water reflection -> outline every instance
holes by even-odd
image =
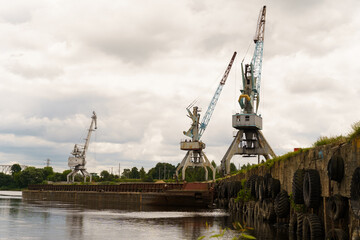
[[[69,229],[68,236],[69,238],[82,239],[83,239],[83,222],[84,220],[82,215],[81,214],[77,215],[71,214],[73,215],[67,215],[66,218],[66,224],[68,231]]]
[[[217,231],[221,228],[228,226],[229,218],[228,213],[222,210],[201,210],[189,208],[164,208],[157,206],[122,205],[96,204],[90,202],[85,204],[74,204],[61,202],[43,201],[25,201],[17,196],[13,198],[9,197],[2,198],[0,195],[0,225],[1,239],[50,239],[54,240],[61,239],[172,239],[196,239],[201,236],[206,235],[212,231]],[[234,236],[229,235],[222,239],[230,239]],[[211,227],[207,230],[205,226],[207,222]]]
[[[288,228],[287,224],[283,223],[274,223],[274,221],[268,221],[264,220],[262,216],[254,213],[254,209],[250,209],[246,210],[246,206],[244,205],[245,209],[243,209],[244,213],[236,212],[230,215],[228,221],[225,225],[229,225],[232,222],[240,222],[242,225],[253,228],[253,230],[248,232],[254,236],[258,239],[271,240],[275,239],[280,240],[285,240],[289,239],[288,232]]]

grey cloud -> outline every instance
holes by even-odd
[[[53,79],[60,76],[64,73],[63,69],[61,67],[50,64],[32,65],[28,63],[22,62],[23,63],[17,62],[7,66],[7,69],[11,72],[15,74],[19,75],[27,79],[39,78],[46,79]]]
[[[334,92],[338,91],[338,88],[340,83],[336,83],[335,79],[328,78],[316,76],[314,75],[309,75],[305,73],[301,74],[297,74],[297,77],[292,76],[288,76],[284,79],[285,85],[284,83],[286,90],[287,90],[291,93],[300,94],[313,94],[317,93],[326,92],[329,94],[332,92]]]

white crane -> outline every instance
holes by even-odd
[[[85,144],[83,145],[75,144],[73,151],[72,150],[71,155],[73,155],[68,158],[68,166],[73,170],[67,176],[67,182],[74,182],[74,178],[77,172],[79,171],[83,174],[84,178],[84,182],[86,182],[86,177],[89,176],[90,178],[90,183],[92,179],[92,176],[87,172],[85,167],[86,163],[86,153],[88,149],[91,136],[92,132],[96,130],[97,128],[97,117],[95,112],[93,111],[92,119],[89,130],[88,131],[87,137],[85,140]]]

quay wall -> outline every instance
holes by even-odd
[[[302,149],[295,153],[288,154],[273,160],[262,163],[247,170],[227,177],[217,182],[216,186],[215,201],[219,207],[228,208],[230,212],[235,215],[239,215],[244,221],[244,215],[248,222],[261,219],[267,221],[288,224],[290,234],[294,234],[294,237],[302,239],[302,230],[304,234],[308,234],[309,227],[310,218],[318,218],[320,222],[322,235],[319,239],[337,234],[341,231],[350,239],[360,239],[360,198],[359,196],[360,182],[351,180],[359,178],[360,156],[360,138],[358,137],[349,142],[345,142],[320,146],[308,149]],[[318,188],[320,193],[319,203],[317,207],[308,207],[303,204],[295,204],[293,197],[293,185],[295,172],[300,169],[304,172],[316,170],[320,179]],[[240,189],[251,188],[251,181],[258,181],[256,179],[260,179],[264,182],[269,177],[280,181],[280,191],[286,191],[288,198],[289,211],[287,216],[277,216],[276,209],[279,208],[279,200],[275,199],[279,196],[267,196],[262,198],[255,194],[245,201],[237,196]],[[335,159],[343,159],[343,166],[334,164],[333,168],[339,171],[343,168],[343,176],[340,181],[331,180],[329,176],[328,165]],[[334,218],[334,213],[339,215],[336,208],[342,208],[345,213],[338,217]],[[342,202],[334,204],[334,197],[340,196]],[[244,184],[237,188],[232,183]],[[307,219],[304,227],[303,217]],[[300,229],[303,227],[308,228],[308,230]],[[269,211],[275,212],[273,216]]]

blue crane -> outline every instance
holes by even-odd
[[[257,24],[257,26],[254,38],[255,48],[253,56],[250,64],[245,65],[245,71],[241,63],[242,69],[243,90],[241,90],[241,94],[239,99],[239,103],[241,108],[244,112],[249,114],[254,113],[254,102],[256,102],[256,108],[255,113],[257,113],[260,100],[261,71],[262,65],[263,54],[264,36],[265,26],[266,6],[263,6],[260,12]]]

